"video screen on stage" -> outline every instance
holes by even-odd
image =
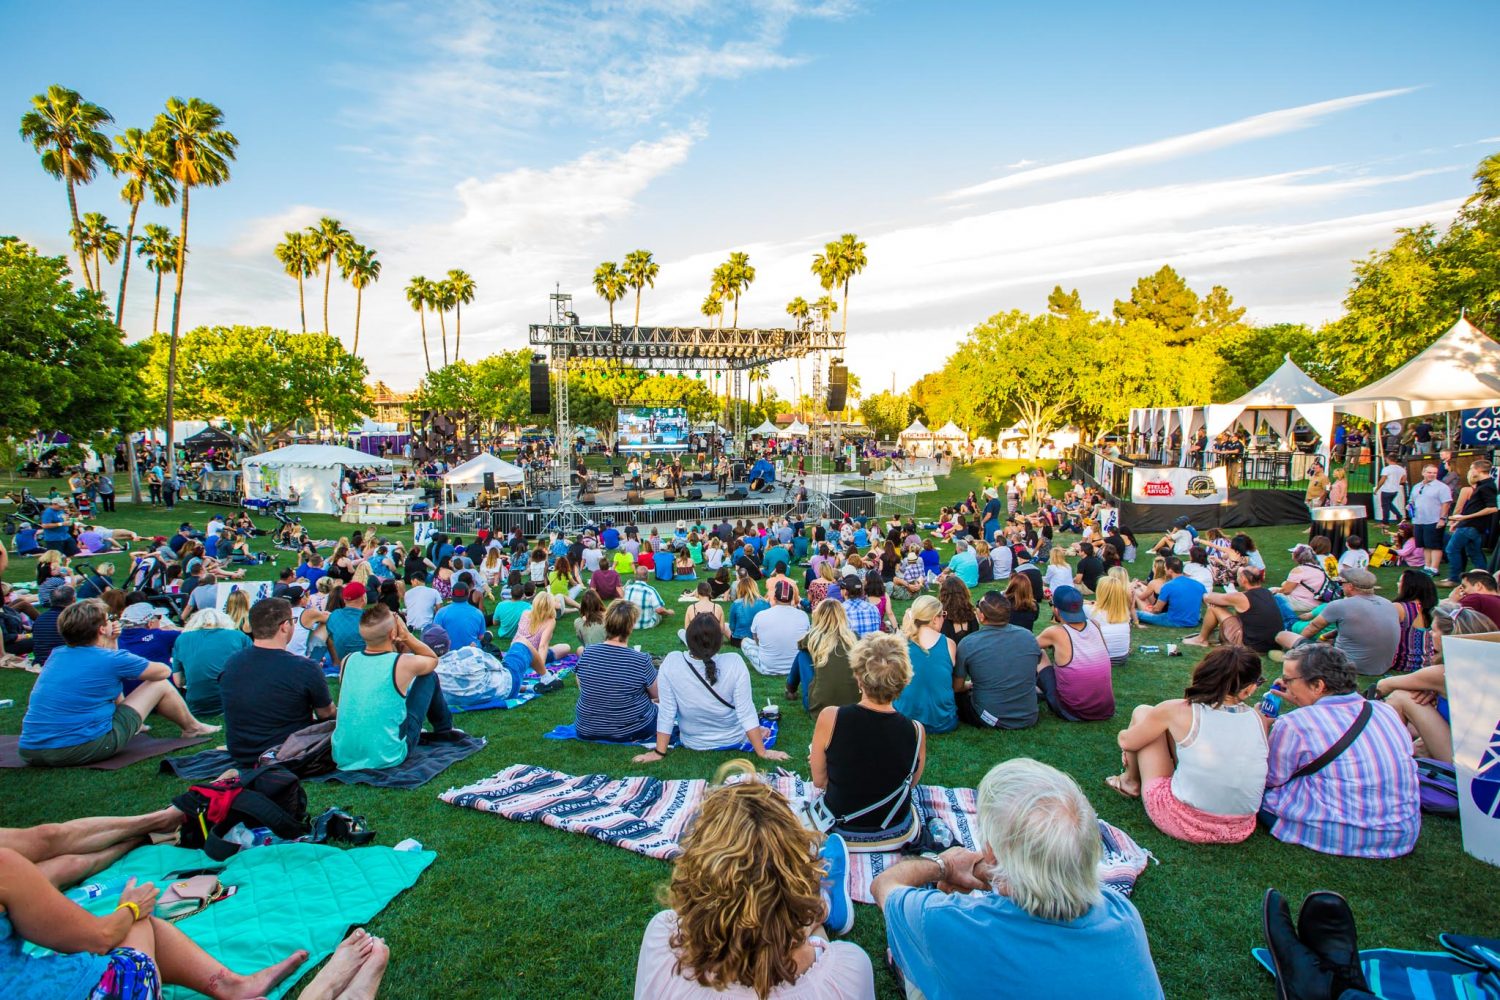
[[[617,442],[621,452],[682,451],[689,447],[690,425],[686,409],[678,407],[634,407],[617,410]]]

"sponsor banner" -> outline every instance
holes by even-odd
[[[224,613],[230,595],[238,590],[246,593],[251,606],[264,599],[271,597],[274,585],[273,581],[233,581],[216,583],[215,608]]]
[[[1453,756],[1457,779],[1462,841],[1466,853],[1500,867],[1500,633],[1465,637],[1451,636],[1442,642],[1452,722]]]
[[[1225,467],[1219,466],[1203,471],[1177,467],[1157,468],[1132,468],[1130,501],[1140,504],[1173,505],[1205,505],[1228,503],[1227,473]]]
[[[1466,448],[1489,448],[1500,447],[1500,406],[1461,410],[1461,429],[1460,446]]]

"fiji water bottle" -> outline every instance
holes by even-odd
[[[1272,686],[1262,698],[1258,710],[1266,717],[1270,719],[1277,719],[1281,710],[1284,695],[1282,691]]]

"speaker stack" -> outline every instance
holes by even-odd
[[[846,405],[848,370],[844,364],[835,362],[830,365],[828,390],[826,403],[828,411],[842,411]]]

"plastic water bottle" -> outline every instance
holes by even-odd
[[[1266,717],[1272,719],[1278,718],[1282,705],[1283,693],[1272,687],[1264,696],[1259,705],[1259,711]]]
[[[954,837],[950,828],[941,817],[934,816],[928,821],[927,828],[928,841],[932,849],[938,851],[945,850],[954,845]]]
[[[128,876],[101,882],[93,882],[77,887],[68,894],[76,898],[93,899],[118,896],[123,891],[130,880]]]
[[[5,699],[0,699],[0,709],[8,709],[14,707],[14,700],[7,698]]]

